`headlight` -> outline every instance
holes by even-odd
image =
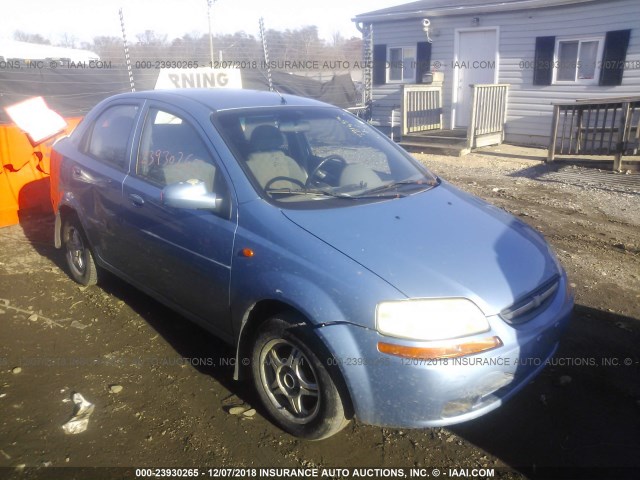
[[[378,304],[376,312],[376,328],[379,333],[392,337],[423,341],[429,341],[450,339],[472,335],[488,331],[490,326],[486,318],[479,308],[470,300],[462,298],[449,298],[445,299],[428,299],[382,302]]]

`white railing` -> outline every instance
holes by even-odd
[[[484,145],[501,143],[504,138],[504,127],[506,119],[509,84],[476,84],[471,86],[472,90],[472,107],[469,125],[467,135],[467,145],[469,149]],[[485,142],[481,141],[484,137]]]
[[[403,126],[402,131],[403,135],[433,130],[438,130],[442,129],[442,87],[438,86],[424,85],[404,85],[402,97],[402,110],[403,114],[402,123]]]

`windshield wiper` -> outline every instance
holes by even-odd
[[[343,198],[350,199],[359,198],[348,194],[342,193],[331,192],[326,190],[314,189],[302,189],[294,190],[287,188],[275,188],[265,190],[265,192],[269,194],[286,195],[294,195],[317,196],[324,196],[336,198]]]
[[[396,198],[405,196],[406,195],[398,193],[386,194],[368,195],[368,191],[359,195],[355,195],[318,189],[304,189],[294,190],[287,188],[279,188],[275,189],[269,189],[265,190],[267,194],[288,195],[322,196],[328,197],[354,200],[369,199]]]
[[[409,180],[396,181],[379,186],[365,191],[362,195],[369,195],[399,187],[405,185],[417,185],[431,188],[437,185],[437,183],[432,182],[421,179],[414,180],[408,179]],[[399,194],[397,194],[403,196],[405,195]]]

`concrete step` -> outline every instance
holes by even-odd
[[[406,139],[406,136],[399,144],[408,151],[420,153],[426,153],[450,156],[464,156],[470,152],[466,145],[466,139],[464,142],[444,143],[427,142],[422,140],[417,142],[413,139]]]
[[[409,151],[439,154],[439,155],[458,156],[466,155],[469,151],[467,147],[466,129],[457,129],[453,130],[438,130],[427,132],[415,133],[403,136],[399,144]]]
[[[424,137],[429,137],[434,136],[452,138],[466,138],[467,134],[467,129],[455,129],[453,130],[433,130],[408,134],[407,136]]]
[[[420,136],[416,135],[410,135],[402,137],[402,141],[416,143],[437,144],[466,145],[466,135],[462,137],[456,136],[450,136],[437,134],[437,135]]]

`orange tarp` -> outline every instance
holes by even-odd
[[[35,147],[32,146],[24,132],[14,125],[0,125],[0,227],[19,223],[19,212],[29,210],[51,211],[51,203],[49,195],[49,164],[51,147],[56,139],[63,133]],[[66,118],[68,125],[65,133],[69,134],[82,118]]]

